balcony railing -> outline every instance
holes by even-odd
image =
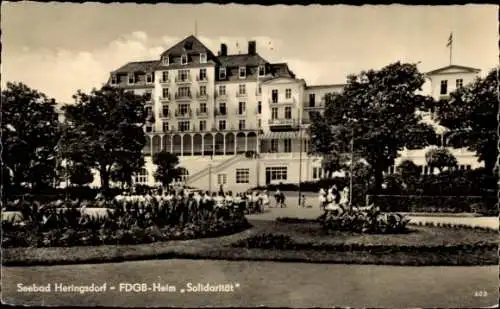
[[[227,110],[223,110],[223,111],[216,109],[215,108],[214,113],[217,116],[227,116]]]
[[[191,79],[190,75],[188,75],[184,77],[177,76],[175,79],[175,82],[178,84],[184,84],[191,83]]]
[[[208,117],[208,110],[204,109],[206,110],[197,109],[196,111],[196,115],[199,116],[203,116]]]
[[[197,74],[196,79],[199,82],[208,82],[208,76],[204,75],[206,76],[202,76],[198,75]]]
[[[278,98],[278,100],[269,99],[269,104],[273,104],[288,105],[292,105],[294,108],[296,104],[296,99],[292,97],[293,98],[289,98],[281,99],[283,98]]]
[[[218,91],[216,92],[215,93],[215,97],[219,99],[227,99],[228,97],[227,92],[221,93]]]
[[[165,79],[162,77],[159,78],[159,83],[162,84],[169,84],[170,82],[170,78],[166,77],[168,78]]]
[[[299,123],[297,119],[288,119],[280,118],[278,119],[269,119],[268,122],[270,126],[295,126],[299,125]]]
[[[235,110],[235,115],[240,116],[245,116],[247,115],[247,111],[245,110],[244,110],[240,112],[239,110]]]
[[[160,96],[159,99],[160,102],[169,102],[171,98],[170,94],[165,95],[167,96]]]
[[[185,111],[177,110],[175,112],[175,116],[178,118],[188,118],[192,116],[192,112],[191,109],[189,109]]]
[[[247,92],[241,93],[242,92],[237,92],[236,95],[236,97],[240,97],[241,98],[246,97],[248,96]]]
[[[207,100],[208,98],[208,94],[206,92],[204,93],[197,92],[196,98],[197,97],[198,99]]]
[[[304,103],[304,110],[308,110],[323,109],[325,106],[325,102],[323,101],[318,101],[320,102],[315,102],[311,104],[311,102],[308,102]]]
[[[175,95],[175,99],[178,100],[189,100],[193,97],[192,96],[190,92],[186,93],[176,93]]]
[[[171,113],[169,112],[167,113],[161,112],[160,115],[161,118],[166,119],[171,119],[172,117]]]

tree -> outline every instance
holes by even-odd
[[[416,94],[416,90],[420,90],[425,80],[423,74],[418,71],[415,64],[403,64],[398,62],[389,65],[377,71],[372,70],[348,77],[348,82],[341,94],[331,95],[325,97],[326,104],[325,111],[321,125],[327,124],[329,128],[338,127],[343,127],[344,136],[340,139],[336,139],[334,134],[329,140],[327,134],[322,135],[323,143],[330,146],[336,143],[344,143],[343,148],[347,149],[348,145],[345,141],[353,138],[354,149],[356,153],[367,161],[372,168],[375,181],[375,191],[380,192],[383,179],[383,171],[393,165],[399,151],[406,147],[411,149],[423,147],[434,141],[435,133],[431,127],[421,122],[421,116],[416,111],[432,104],[433,98]],[[314,133],[311,138],[315,139]]]
[[[55,176],[56,156],[56,146],[59,140],[60,134],[58,123],[58,116],[55,109],[55,100],[47,98],[45,94],[33,89],[22,83],[15,83],[7,82],[6,89],[1,92],[2,110],[1,108],[2,154],[3,168],[12,171],[12,185],[18,187],[23,183],[27,183],[36,188],[48,186],[53,182]]]
[[[450,100],[446,102],[442,102],[437,110],[438,118],[441,124],[451,130],[450,143],[456,147],[461,147],[466,146],[472,151],[476,152],[479,160],[484,162],[486,170],[491,174],[495,167],[498,154],[498,126],[497,117],[499,105],[498,98],[498,69],[492,69],[485,78],[478,78],[472,83],[461,88],[450,94]]]
[[[82,186],[93,182],[94,178],[94,177],[90,168],[81,163],[78,163],[68,166],[69,170],[69,175],[71,184],[76,184],[74,185]]]
[[[76,103],[71,105],[66,105],[64,109],[66,117],[70,125],[70,134],[67,134],[65,141],[67,150],[67,154],[72,161],[85,163],[87,166],[95,168],[100,172],[101,186],[106,191],[109,187],[110,176],[113,166],[140,161],[143,157],[142,150],[146,142],[143,128],[146,118],[144,106],[146,98],[122,89],[105,85],[99,90],[94,89],[89,95],[79,91],[74,96]],[[138,166],[133,165],[133,170]]]
[[[185,173],[185,169],[179,166],[179,160],[177,156],[165,151],[154,154],[153,159],[153,164],[157,165],[157,169],[155,173],[155,180],[161,182],[164,187],[168,187],[169,184],[174,180],[179,178]]]
[[[111,179],[115,182],[121,182],[122,186],[126,185],[131,188],[132,184],[132,176],[139,170],[143,167],[145,163],[144,158],[140,158],[139,160],[131,161],[125,161],[116,163],[112,168],[111,173]]]
[[[398,166],[398,171],[404,179],[417,178],[420,176],[421,172],[419,168],[413,161],[409,160],[403,160]]]
[[[431,169],[437,168],[441,173],[445,167],[452,167],[457,165],[457,161],[455,157],[451,154],[449,150],[445,148],[434,148],[436,149],[431,149],[426,152],[425,156],[427,164]]]

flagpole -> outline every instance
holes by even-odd
[[[452,51],[453,41],[451,41],[450,44],[450,48],[449,61],[450,67],[452,64]]]

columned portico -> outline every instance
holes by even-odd
[[[146,135],[146,144],[143,151],[146,155],[152,156],[161,151],[167,151],[179,156],[214,155],[227,155],[240,154],[249,151],[259,152],[259,144],[258,131],[240,131],[230,132],[222,132],[210,133],[212,132],[201,133],[193,132],[168,134],[164,133],[155,133]]]

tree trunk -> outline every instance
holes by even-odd
[[[99,169],[100,173],[101,185],[101,187],[104,191],[108,191],[109,187],[109,173],[106,168],[105,166],[104,166]]]
[[[381,191],[383,180],[383,171],[380,169],[376,168],[377,169],[374,169],[375,187],[374,189],[375,193],[375,194],[379,194]]]

